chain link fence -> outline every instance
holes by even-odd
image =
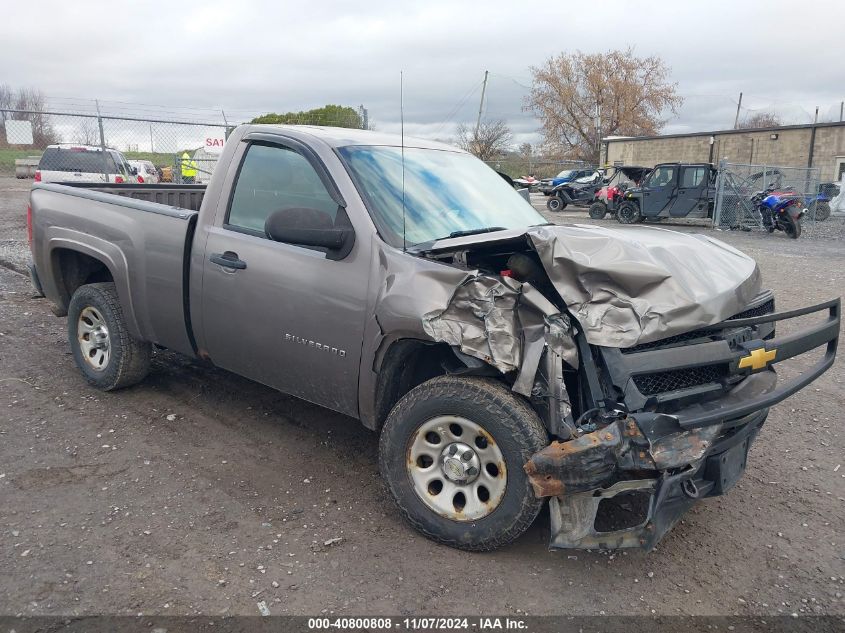
[[[577,169],[588,169],[593,167],[589,164],[581,161],[567,160],[559,160],[533,157],[529,158],[510,156],[494,160],[483,161],[495,170],[506,174],[512,178],[523,178],[527,176],[532,176],[538,180],[552,178],[564,170]]]
[[[820,170],[816,168],[800,168],[754,164],[720,163],[717,177],[713,221],[714,227],[723,230],[765,231],[762,214],[753,199],[756,194],[770,189],[774,191],[788,192],[799,197],[807,211],[802,220],[802,238],[819,239],[837,239],[845,237],[845,214],[831,212],[830,201],[838,192],[820,183]]]
[[[111,182],[207,182],[213,172],[218,157],[233,126],[227,123],[146,119],[105,115],[29,110],[0,110],[0,173],[14,174],[20,178],[34,177],[38,164],[42,163],[42,171],[69,174],[55,177],[69,180],[107,180]],[[47,148],[55,145],[46,158],[42,159]],[[147,170],[138,169],[143,166],[153,167]]]
[[[210,179],[229,134],[239,122],[226,120],[214,121],[170,120],[160,118],[140,118],[110,114],[14,109],[0,109],[0,174],[14,174],[20,178],[34,178],[40,163],[42,176],[54,180],[73,181],[207,183]],[[369,125],[367,111],[363,106],[342,118],[332,118],[324,114],[312,116],[281,115],[287,124],[305,124],[365,128]],[[257,122],[270,122],[278,119],[280,115],[266,115],[258,118]]]

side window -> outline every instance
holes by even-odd
[[[314,169],[305,157],[291,149],[275,146],[251,144],[242,163],[231,201],[226,223],[230,226],[264,233],[265,220],[273,212],[284,209],[292,211],[292,217],[303,209],[324,215],[327,226],[334,224],[337,207]]]
[[[681,187],[684,188],[694,188],[699,187],[703,184],[707,169],[702,166],[697,167],[690,167],[684,168],[683,173]]]
[[[652,174],[649,185],[653,186],[662,187],[671,184],[674,179],[675,167],[664,166],[655,170]]]

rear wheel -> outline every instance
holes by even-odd
[[[566,205],[560,197],[556,196],[550,196],[546,204],[548,210],[555,212],[565,209]]]
[[[626,202],[619,206],[617,213],[617,220],[623,224],[633,224],[642,221],[642,217],[638,205],[631,202]]]
[[[801,234],[801,222],[800,218],[794,218],[786,211],[784,221],[784,230],[789,237],[793,239],[798,239]]]
[[[133,338],[128,331],[114,284],[110,283],[96,283],[82,286],[74,292],[68,310],[68,339],[75,362],[88,382],[101,390],[108,391],[129,386],[141,381],[148,373],[151,355],[151,345]]]
[[[491,550],[510,542],[522,534],[536,518],[544,501],[535,496],[523,467],[531,455],[547,445],[548,437],[535,412],[501,383],[490,379],[444,376],[427,381],[407,393],[392,410],[382,430],[379,449],[380,470],[403,516],[413,527],[432,540],[461,549],[480,551]]]
[[[597,220],[603,219],[607,213],[607,207],[605,203],[600,201],[596,201],[589,208],[588,213],[590,218]]]
[[[829,202],[825,201],[817,201],[814,206],[813,212],[813,216],[815,221],[823,221],[829,218],[831,211],[830,207]]]

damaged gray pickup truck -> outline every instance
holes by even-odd
[[[772,293],[762,289],[756,262],[733,248],[709,237],[645,227],[552,226],[483,162],[450,146],[363,131],[324,128],[248,125],[231,133],[209,185],[87,185],[34,184],[29,213],[35,281],[67,322],[69,342],[78,368],[90,383],[106,391],[139,383],[147,373],[153,346],[175,350],[352,417],[380,433],[380,469],[402,514],[418,531],[439,542],[463,549],[486,550],[506,544],[525,531],[549,499],[553,548],[652,547],[698,499],[725,493],[743,473],[749,449],[773,406],[813,381],[833,364],[839,332],[840,300],[777,314]],[[773,365],[809,351],[812,357],[793,378],[779,382]],[[803,317],[787,334],[776,335],[778,322]]]

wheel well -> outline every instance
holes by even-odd
[[[450,346],[444,343],[432,343],[420,340],[404,339],[393,343],[384,356],[378,371],[375,408],[375,429],[380,428],[395,404],[413,388],[434,377],[447,374],[466,367],[457,357]]]
[[[53,260],[53,269],[56,273],[56,284],[61,297],[62,306],[65,310],[74,292],[81,286],[92,283],[114,281],[111,272],[103,262],[89,255],[76,251],[62,248],[54,250],[52,254]]]

